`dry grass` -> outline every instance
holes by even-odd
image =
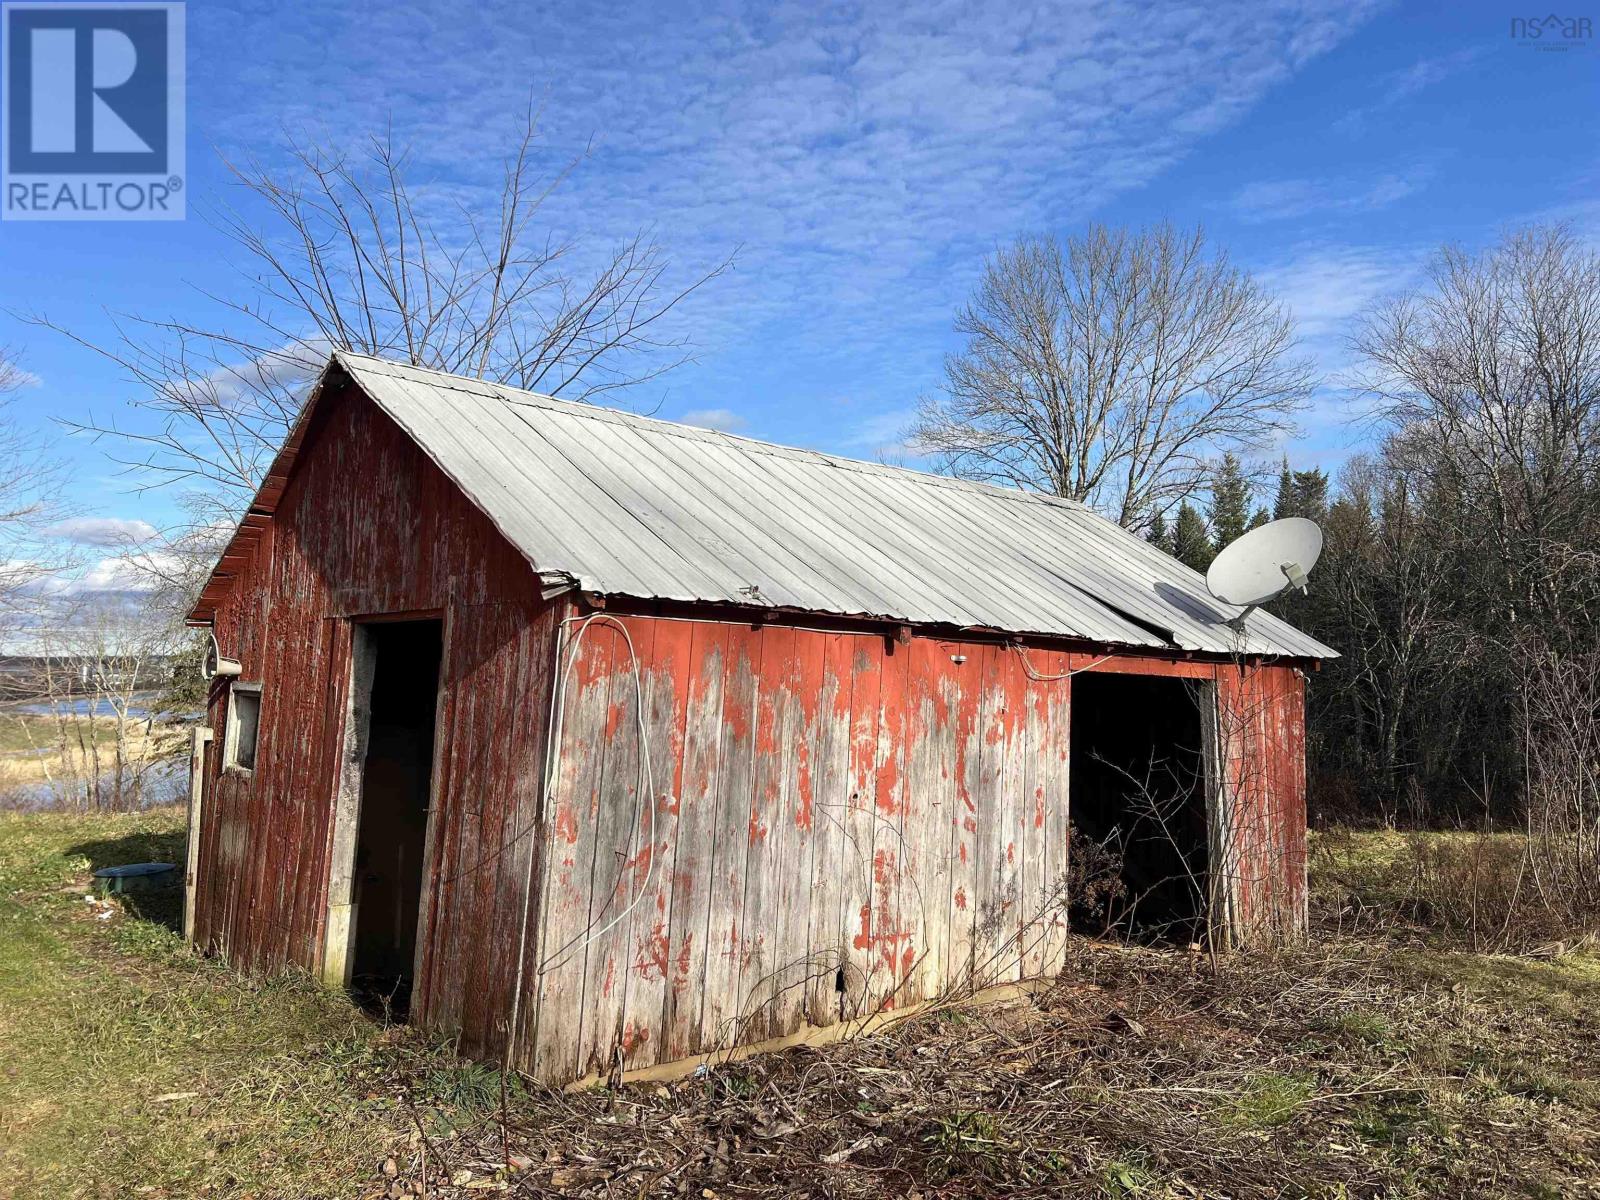
[[[100,755],[99,771],[108,771],[113,765],[117,739],[117,723],[112,717],[74,717],[69,721],[67,743],[62,745],[61,728],[52,717],[0,713],[0,797],[11,790],[45,782],[93,778],[96,772],[95,751]],[[123,729],[123,750],[128,762],[150,763],[182,751],[187,731],[171,724],[157,724],[148,729],[142,721],[129,721]]]
[[[483,1194],[627,1196],[879,1196],[1579,1197],[1600,1195],[1600,960],[1575,954],[1554,961],[1473,954],[1391,921],[1269,957],[1225,958],[1217,972],[1199,955],[1076,942],[1058,986],[1031,1000],[981,1010],[945,1009],[850,1044],[789,1050],[677,1082],[565,1095],[512,1083],[502,1124],[499,1076],[402,1030],[381,1030],[338,999],[298,982],[252,986],[185,954],[155,908],[99,919],[75,892],[94,856],[174,857],[178,815],[130,817],[0,817],[0,1195],[273,1197],[419,1195],[455,1200]],[[1318,884],[1337,912],[1354,869],[1320,856]]]
[[[1337,830],[1319,835],[1313,843],[1315,916],[1328,936],[1360,932],[1464,945],[1479,952],[1558,954],[1596,944],[1600,928],[1600,912],[1568,892],[1552,903],[1548,858],[1523,834],[1492,832],[1410,832]]]

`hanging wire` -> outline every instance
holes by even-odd
[[[1108,653],[1080,667],[1058,674],[1042,674],[1035,669],[1029,660],[1027,649],[1019,643],[1013,642],[1010,646],[1017,654],[1025,672],[1029,679],[1036,682],[1054,682],[1067,679],[1077,674],[1090,670],[1114,657],[1114,654]]]
[[[567,686],[587,632],[596,623],[608,623],[620,632],[627,647],[635,696],[635,711],[639,742],[639,772],[636,790],[637,800],[633,825],[635,840],[640,826],[638,803],[647,806],[650,854],[645,880],[629,903],[606,924],[578,936],[542,959],[535,968],[535,977],[541,977],[549,970],[564,963],[570,955],[605,934],[627,917],[649,891],[657,860],[654,783],[640,663],[627,626],[614,615],[598,613],[564,618],[560,624],[562,639],[558,645],[556,683],[551,702],[551,720],[547,735],[547,750],[543,794],[547,812],[553,800],[559,779],[559,744],[564,724],[564,703]],[[506,1057],[507,1068],[514,1069],[523,988],[526,972],[527,946],[536,846],[531,845],[525,879],[522,917]],[[576,633],[567,641],[567,625],[579,621]]]

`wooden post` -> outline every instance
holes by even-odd
[[[184,884],[183,935],[191,943],[194,938],[196,899],[206,757],[206,749],[212,742],[213,732],[209,727],[198,726],[192,732],[189,774],[188,830]]]
[[[372,682],[376,656],[371,637],[363,625],[352,626],[349,685],[342,731],[342,747],[333,804],[325,930],[320,977],[327,986],[340,990],[350,983],[351,955],[356,918],[355,867],[360,808],[370,716]]]

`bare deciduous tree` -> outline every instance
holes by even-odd
[[[248,288],[238,297],[210,296],[225,316],[212,326],[134,317],[121,321],[116,345],[92,348],[116,361],[141,392],[134,403],[156,419],[155,428],[89,422],[84,430],[110,438],[140,487],[183,484],[197,525],[231,517],[254,491],[266,463],[298,414],[307,381],[334,347],[364,352],[582,400],[652,379],[684,360],[687,343],[663,321],[688,294],[726,269],[728,262],[673,286],[663,251],[644,233],[628,238],[597,257],[535,228],[542,204],[573,165],[543,176],[534,161],[539,127],[531,111],[504,169],[496,201],[475,208],[450,186],[416,181],[405,151],[386,138],[373,138],[358,156],[316,145],[296,146],[286,167],[229,164],[250,202],[269,215],[264,230],[230,209],[219,222],[244,254]]]
[[[1437,489],[1456,498],[1454,536],[1487,548],[1498,571],[1485,579],[1500,621],[1541,619],[1551,634],[1570,623],[1575,598],[1588,605],[1597,599],[1591,538],[1600,473],[1600,254],[1584,246],[1568,227],[1536,226],[1514,232],[1482,255],[1446,246],[1431,264],[1427,288],[1388,301],[1366,315],[1352,342],[1370,369],[1365,384]]]
[[[1138,529],[1202,484],[1212,461],[1224,451],[1257,449],[1285,430],[1313,387],[1311,365],[1294,355],[1291,317],[1249,275],[1209,248],[1202,229],[1186,232],[1164,225],[1138,232],[1095,226],[1063,243],[1053,238],[1024,240],[990,258],[974,296],[956,319],[966,347],[947,359],[944,393],[923,402],[913,440],[955,474],[1049,492],[1091,504]]]
[[[34,540],[41,526],[53,517],[60,481],[59,465],[48,455],[38,439],[29,435],[10,409],[16,394],[30,379],[12,352],[0,347],[0,635],[22,615],[20,611],[35,585],[52,569]]]

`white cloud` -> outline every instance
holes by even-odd
[[[721,432],[740,433],[748,427],[748,421],[741,415],[728,408],[707,408],[690,410],[678,418],[681,423]]]
[[[49,536],[60,538],[79,544],[106,547],[123,546],[145,542],[156,536],[158,531],[144,520],[106,517],[67,518],[50,526],[42,531]]]
[[[908,407],[883,411],[864,418],[856,424],[845,444],[852,453],[898,464],[921,456],[921,451],[909,441],[909,431],[918,411],[914,408]]]
[[[532,85],[549,137],[543,148],[551,172],[593,143],[592,153],[540,214],[557,238],[574,236],[599,246],[648,228],[686,269],[709,264],[741,245],[740,268],[697,297],[659,331],[692,334],[707,363],[725,346],[773,345],[735,380],[709,371],[721,391],[754,384],[763,370],[790,370],[790,382],[821,386],[843,366],[854,387],[870,361],[894,357],[905,396],[937,371],[940,337],[987,250],[1017,233],[1078,223],[1161,174],[1367,20],[1377,3],[1295,0],[1269,6],[1146,6],[1078,0],[1042,14],[997,1],[923,6],[728,6],[663,15],[657,6],[624,4],[545,10],[503,1],[392,4],[377,23],[332,5],[290,24],[268,9],[208,9],[207,37],[252,48],[251,56],[196,55],[196,86],[251,99],[210,131],[225,148],[251,147],[271,158],[260,139],[270,129],[324,133],[347,145],[390,124],[438,195],[482,211],[498,203],[497,164]]]
[[[154,589],[155,582],[141,561],[127,556],[102,558],[68,586],[68,591],[78,594],[117,591],[145,591]]]
[[[147,553],[112,556],[100,559],[80,575],[67,581],[61,591],[70,595],[86,595],[100,593],[139,593],[153,591],[161,585],[162,577],[174,575],[183,567],[178,555],[163,551],[153,551]]]
[[[1342,345],[1352,319],[1376,301],[1418,282],[1426,252],[1416,249],[1345,245],[1302,246],[1277,263],[1255,272],[1258,281],[1291,308],[1301,337],[1311,344],[1325,348]]]
[[[326,338],[316,337],[285,344],[279,348],[263,352],[250,359],[218,366],[202,377],[200,386],[204,398],[225,409],[237,408],[242,401],[255,401],[260,398],[303,394],[327,361],[332,345]]]
[[[1369,117],[1397,105],[1469,68],[1484,55],[1484,47],[1471,47],[1453,53],[1421,59],[1407,67],[1384,76],[1378,86],[1378,96],[1372,103],[1355,108],[1335,123],[1335,127],[1346,133],[1359,133]]]
[[[1253,182],[1240,189],[1232,198],[1231,207],[1243,219],[1254,222],[1297,218],[1315,214],[1366,213],[1386,207],[1420,191],[1432,172],[1418,169],[1409,175],[1387,174],[1370,181],[1291,179]]]

